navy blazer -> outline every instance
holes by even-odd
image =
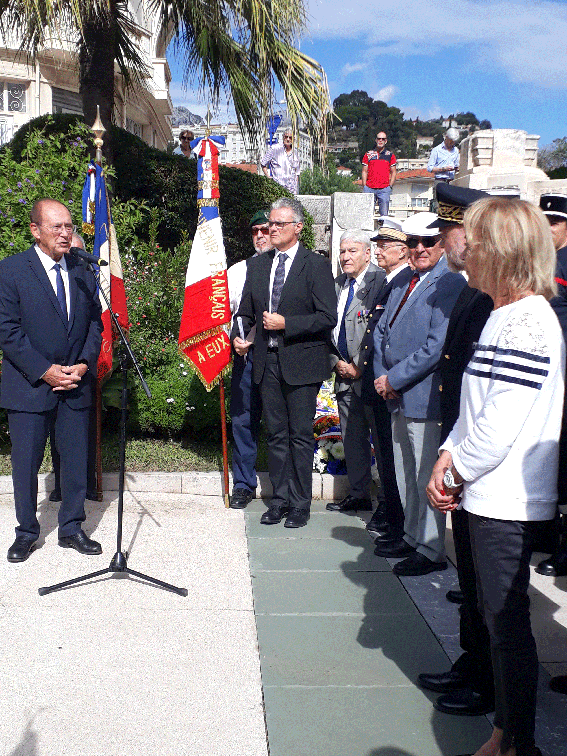
[[[449,319],[455,303],[466,282],[463,275],[449,271],[444,255],[411,295],[399,313],[391,328],[390,323],[405,293],[403,288],[397,288],[388,301],[383,317],[374,333],[375,352],[374,365],[376,377],[387,373],[389,382],[395,390],[401,393],[401,399],[387,402],[390,411],[400,410],[405,417],[440,421],[440,378],[437,369],[446,335]]]
[[[69,320],[66,324],[55,293],[34,246],[23,252],[0,261],[0,347],[3,351],[3,357],[0,393],[0,406],[8,409],[31,412],[42,412],[52,409],[60,399],[64,399],[74,410],[91,405],[93,386],[96,380],[97,362],[100,350],[102,330],[101,311],[94,278],[82,260],[70,256],[66,257],[69,280]],[[55,392],[41,377],[52,364],[73,365],[81,361],[87,362],[88,370],[76,389],[66,392]]]
[[[249,260],[245,285],[237,317],[241,317],[244,333],[248,334],[253,324],[257,325],[254,347],[253,375],[255,383],[260,383],[265,367],[269,336],[273,334],[277,338],[280,365],[284,381],[291,385],[303,385],[321,382],[330,377],[329,345],[331,332],[337,321],[337,299],[334,282],[329,261],[322,256],[306,249],[300,244],[284,283],[277,312],[285,317],[286,325],[284,331],[266,331],[262,325],[263,311],[269,311],[269,297],[270,273],[275,251],[271,250]],[[240,335],[234,324],[230,340]]]

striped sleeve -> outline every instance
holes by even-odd
[[[452,453],[455,467],[465,480],[471,481],[495,468],[506,456],[519,434],[545,382],[550,370],[550,355],[544,329],[532,313],[526,312],[507,322],[498,336],[497,343],[479,343],[475,345],[475,351],[466,371],[471,391],[477,391],[485,398],[473,425],[463,440],[454,447]]]

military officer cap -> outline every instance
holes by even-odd
[[[406,235],[402,230],[402,224],[397,220],[389,216],[383,216],[378,219],[380,226],[376,235],[371,237],[371,241],[387,240],[404,242],[408,239]]]
[[[438,203],[438,219],[437,228],[441,229],[450,225],[455,224],[462,225],[465,211],[471,204],[480,199],[491,196],[483,191],[446,183],[439,183],[436,188],[437,199]]]
[[[544,214],[548,216],[557,216],[563,219],[567,220],[567,196],[559,194],[543,194],[540,198],[540,207]]]
[[[265,210],[258,210],[254,215],[250,221],[249,226],[252,227],[257,225],[259,226],[264,225],[268,223],[268,218]]]

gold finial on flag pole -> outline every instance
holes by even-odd
[[[91,130],[95,135],[94,143],[96,147],[96,151],[95,162],[102,166],[102,151],[103,141],[102,137],[106,130],[104,127],[100,117],[99,105],[97,103],[97,115],[95,121],[91,127]]]

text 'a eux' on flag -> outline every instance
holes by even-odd
[[[112,219],[106,188],[103,169],[92,160],[88,168],[82,196],[83,216],[83,233],[94,236],[93,254],[107,261],[108,267],[99,268],[100,283],[122,328],[127,331],[129,327],[125,289],[116,233]],[[103,329],[101,350],[98,362],[98,377],[99,381],[111,372],[113,361],[113,345],[117,335],[114,331],[109,310],[103,295],[99,291],[99,297],[102,310]]]
[[[193,141],[191,146],[198,157],[198,188],[197,203],[199,212],[197,227],[187,268],[184,301],[179,338],[179,348],[183,355],[192,363],[206,388],[210,390],[228,370],[231,357],[230,342],[223,326],[229,323],[231,318],[225,252],[218,206],[219,197],[218,150],[217,144],[224,144],[224,137],[207,137]]]

